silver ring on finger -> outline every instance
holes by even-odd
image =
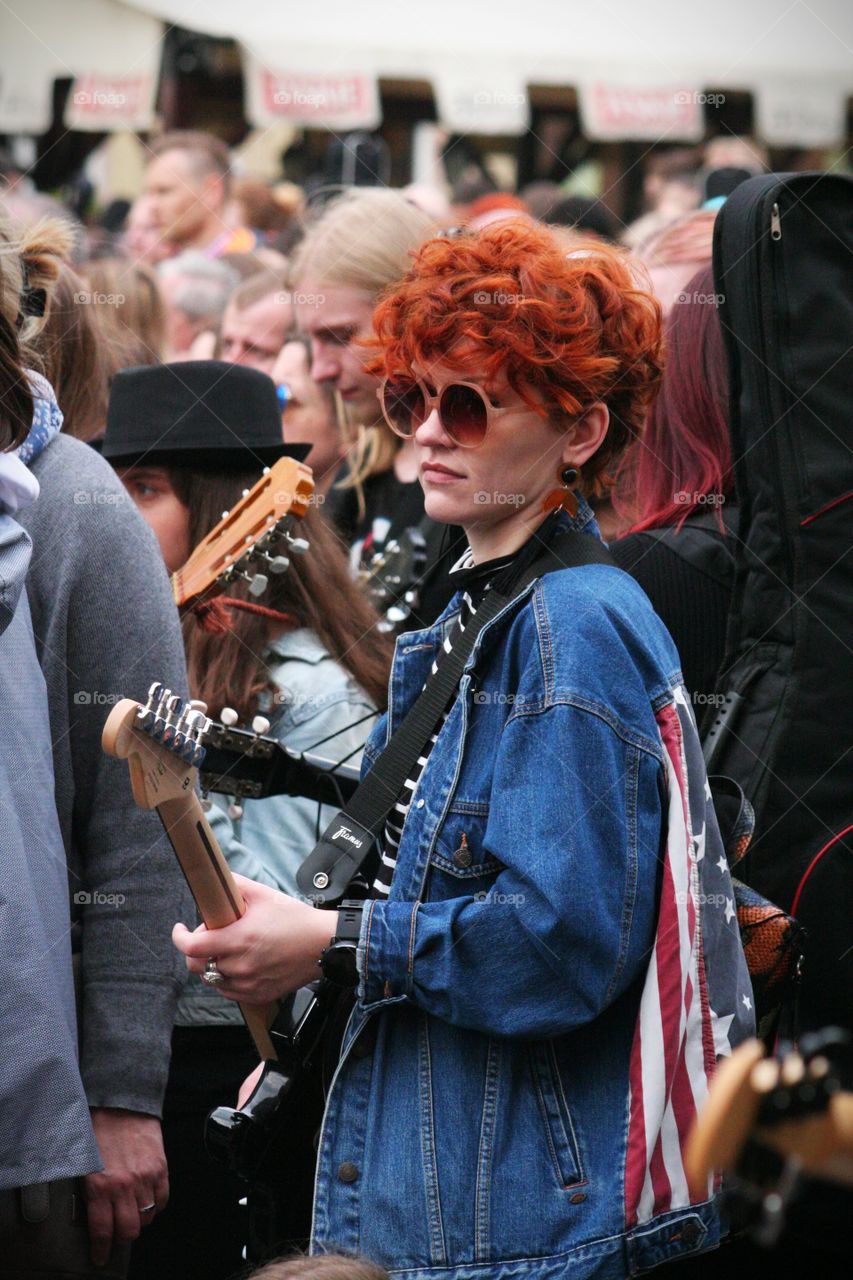
[[[204,983],[211,987],[217,987],[225,981],[225,977],[217,967],[217,963],[215,958],[209,958],[204,971],[201,976]]]

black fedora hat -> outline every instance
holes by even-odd
[[[311,445],[288,445],[283,442],[281,408],[273,379],[254,369],[215,360],[206,360],[130,368],[117,373],[112,382],[102,456],[115,465],[167,464],[209,468],[268,466],[284,456],[304,461]]]

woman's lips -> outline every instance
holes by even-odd
[[[462,474],[454,471],[438,463],[425,463],[420,470],[424,479],[437,484],[448,484],[455,480],[465,478]]]

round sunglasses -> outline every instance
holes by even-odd
[[[433,409],[437,409],[444,431],[460,448],[475,448],[482,444],[492,421],[504,415],[530,411],[526,408],[510,407],[498,408],[491,404],[485,392],[476,384],[462,381],[450,383],[433,394],[420,379],[396,380],[386,378],[377,392],[385,420],[392,431],[405,440],[413,437],[418,428],[426,421]]]

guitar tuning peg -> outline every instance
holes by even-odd
[[[191,699],[189,705],[192,710],[201,712],[202,714],[207,713],[208,705],[205,701],[197,699]]]
[[[239,820],[243,815],[243,809],[241,805],[235,803],[228,805],[227,813],[230,818],[235,821]]]
[[[270,728],[270,721],[265,717],[257,714],[253,719],[251,725],[253,731],[258,735],[263,735],[267,734]]]
[[[270,468],[268,467],[264,467],[262,473],[262,475],[268,475],[270,472]]]
[[[222,724],[228,727],[232,727],[236,726],[239,720],[239,716],[236,710],[230,707],[223,707],[221,713],[220,717]]]
[[[268,586],[268,579],[266,575],[258,573],[251,578],[249,584],[249,590],[250,594],[256,597],[262,595]]]
[[[287,556],[277,555],[269,559],[269,571],[274,574],[279,574],[284,572],[289,568],[290,562]]]
[[[304,555],[309,549],[310,544],[306,539],[300,538],[294,538],[288,534],[287,539],[288,545],[292,553],[298,555]]]
[[[249,496],[250,490],[249,488],[244,488],[241,495],[243,499]]]
[[[230,515],[230,511],[228,510],[224,510],[221,514],[221,519],[225,519]]]

